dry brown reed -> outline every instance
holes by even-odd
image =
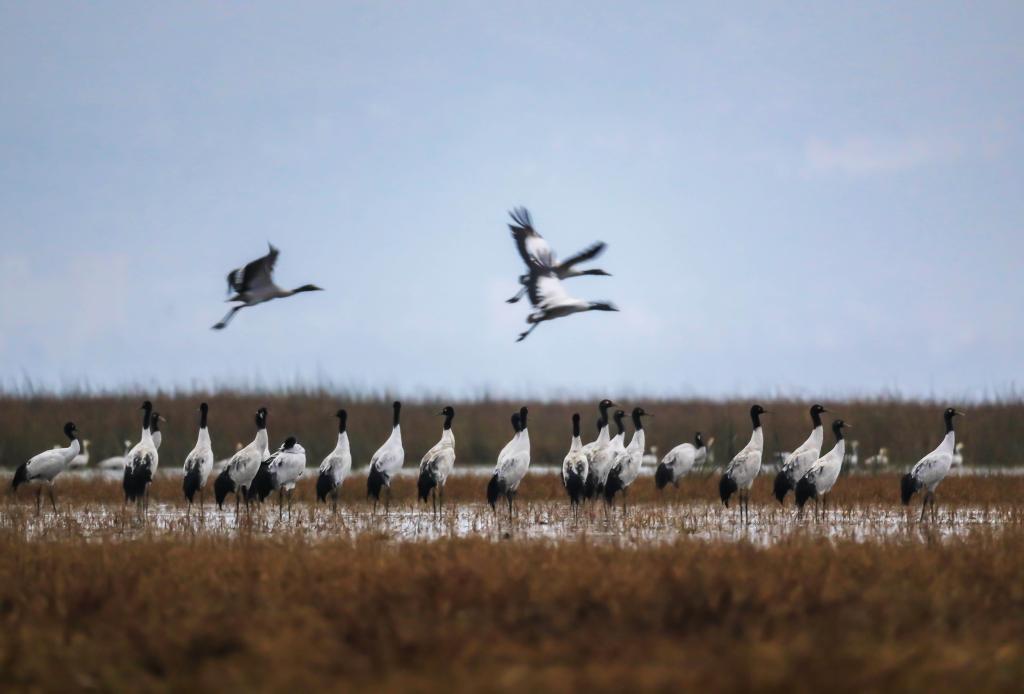
[[[63,445],[61,427],[66,420],[75,420],[84,437],[91,439],[93,460],[123,453],[123,439],[138,440],[140,402],[149,396],[167,419],[161,458],[163,466],[179,466],[194,443],[198,403],[204,399],[211,404],[210,425],[217,457],[228,457],[238,444],[252,440],[254,411],[263,404],[270,409],[269,428],[273,446],[290,434],[297,436],[317,462],[333,448],[335,433],[333,414],[340,406],[348,409],[354,466],[362,467],[390,432],[391,412],[388,399],[340,396],[317,392],[252,394],[228,392],[181,395],[141,394],[59,396],[27,394],[0,394],[0,466],[15,467],[35,453],[59,443]],[[516,402],[497,400],[454,402],[457,412],[455,427],[459,462],[490,464],[511,434],[509,415],[523,403],[531,409],[530,430],[534,462],[560,463],[569,444],[571,413],[578,411],[584,415],[586,440],[592,438],[597,415],[595,402]],[[855,425],[849,437],[859,441],[862,460],[882,446],[888,447],[894,467],[910,465],[935,447],[942,436],[941,403],[884,399],[823,402],[834,414]],[[717,462],[724,463],[749,439],[748,401],[646,400],[623,402],[624,410],[638,403],[657,416],[647,422],[648,443],[663,453],[700,430],[716,439],[714,450]],[[974,465],[1012,465],[1024,462],[1024,438],[1017,435],[1024,420],[1024,400],[982,402],[970,406],[968,416],[958,421],[959,440],[966,442],[968,462]],[[772,413],[764,418],[766,444],[765,461],[800,444],[808,433],[807,403],[789,400],[762,400]],[[441,420],[435,415],[446,402],[407,401],[403,413],[403,435],[408,461],[416,461],[439,437]]]

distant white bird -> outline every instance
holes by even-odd
[[[245,498],[247,510],[250,502],[249,489],[262,463],[268,456],[269,440],[267,429],[267,409],[261,406],[256,413],[255,420],[257,430],[254,440],[234,454],[227,465],[217,477],[214,484],[215,498],[219,508],[222,508],[224,500],[229,493],[235,494],[237,516],[241,499]]]
[[[612,416],[617,428],[617,434],[610,439],[607,445],[600,449],[596,449],[590,459],[589,476],[593,478],[595,496],[604,492],[608,477],[618,455],[626,451],[624,440],[625,429],[623,422],[626,413],[622,410],[617,410]]]
[[[769,412],[756,403],[750,410],[750,415],[753,431],[749,442],[732,460],[727,467],[720,481],[719,489],[722,502],[728,507],[730,496],[739,491],[739,505],[741,520],[745,517],[749,523],[749,492],[760,470],[763,451],[764,439],[759,416]]]
[[[340,408],[335,415],[339,421],[337,442],[335,448],[321,463],[316,488],[317,500],[325,503],[328,496],[332,498],[333,509],[336,514],[338,497],[343,483],[351,471],[352,461],[349,438],[347,431],[347,411]]]
[[[604,399],[598,404],[599,418],[597,423],[598,433],[596,440],[585,445],[582,450],[587,455],[588,467],[588,474],[585,481],[584,490],[584,496],[588,499],[594,498],[597,493],[598,481],[597,475],[594,469],[594,459],[610,444],[608,409],[616,405],[610,399]]]
[[[856,468],[859,464],[859,440],[851,440],[849,443],[849,449],[846,454],[844,462],[849,468]]]
[[[81,440],[82,451],[73,458],[69,464],[69,469],[79,469],[87,466],[90,458],[89,448],[90,440],[86,439]]]
[[[607,272],[601,269],[579,270],[574,266],[595,258],[605,250],[606,246],[603,242],[598,242],[559,263],[548,242],[534,229],[528,210],[520,207],[513,210],[510,214],[514,223],[509,225],[518,251],[528,270],[534,263],[551,268],[558,279],[564,279],[580,276],[610,276]],[[506,303],[516,303],[525,292],[529,281],[529,274],[520,275],[519,282],[524,286]]]
[[[53,486],[55,478],[68,467],[73,458],[81,453],[82,445],[78,435],[76,425],[72,422],[67,422],[64,426],[64,432],[70,441],[69,446],[45,451],[34,456],[28,461],[22,464],[16,469],[12,482],[12,493],[16,492],[19,486],[26,483],[38,482],[47,484],[48,493],[54,512],[57,511]],[[37,516],[41,511],[41,499],[42,485],[37,487],[36,499],[37,503]]]
[[[159,420],[159,415],[153,412],[152,403],[147,400],[142,404],[143,422],[140,440],[126,455],[123,477],[123,486],[126,504],[130,501],[135,501],[142,512],[148,510],[149,489],[155,475],[159,462],[157,446],[153,436],[154,426]]]
[[[887,447],[880,447],[878,453],[872,456],[869,456],[865,461],[865,465],[877,468],[884,467],[889,464],[889,452]]]
[[[948,407],[943,414],[946,431],[944,438],[937,448],[918,462],[901,480],[901,498],[904,505],[908,505],[914,493],[921,489],[925,489],[920,520],[924,520],[926,508],[930,502],[933,520],[935,515],[935,490],[951,469],[955,448],[954,416],[963,416],[963,413]]]
[[[297,482],[304,474],[306,466],[306,453],[303,447],[299,444],[294,436],[288,436],[279,450],[272,455],[269,464],[270,476],[273,489],[278,491],[279,509],[279,520],[283,515],[283,498],[287,493],[289,518],[291,517],[293,491]]]
[[[308,284],[289,290],[279,287],[273,280],[273,273],[279,253],[278,249],[268,243],[269,249],[268,254],[241,267],[230,272],[227,276],[228,294],[235,293],[228,301],[240,303],[229,310],[222,320],[212,327],[217,330],[223,329],[238,311],[245,307],[254,306],[275,299],[288,297],[298,293],[323,290],[316,285]]]
[[[588,458],[580,438],[580,413],[574,413],[572,417],[573,434],[569,451],[563,460],[562,469],[562,477],[563,485],[567,492],[574,517],[578,519],[579,506],[584,497],[585,485],[588,475]]]
[[[499,455],[493,475],[487,486],[487,496],[488,502],[496,512],[496,504],[499,497],[504,496],[508,504],[509,519],[512,519],[513,503],[519,487],[529,468],[530,462],[530,442],[527,423],[528,411],[526,407],[521,407],[518,416],[513,415],[513,427],[516,431],[514,437],[503,449]]]
[[[393,405],[393,427],[390,436],[371,458],[367,480],[368,497],[372,496],[374,500],[374,512],[380,499],[382,489],[386,489],[385,508],[389,512],[392,478],[403,467],[405,459],[400,426],[400,416],[401,404],[398,400]]]
[[[840,419],[832,422],[832,430],[836,439],[836,443],[833,449],[815,461],[797,483],[795,490],[796,503],[801,512],[808,499],[814,498],[816,502],[821,498],[821,513],[823,518],[827,509],[828,497],[840,474],[846,453],[843,432],[843,428],[851,428]]]
[[[199,407],[200,417],[199,430],[196,444],[185,460],[183,467],[183,493],[188,503],[187,514],[190,512],[196,492],[200,493],[200,512],[203,513],[204,490],[213,467],[214,458],[211,439],[207,426],[209,405],[204,402]]]
[[[952,467],[961,467],[964,463],[963,453],[962,453],[964,445],[962,442],[958,442],[955,447],[955,448],[952,460]],[[87,440],[83,443],[87,446],[88,442]]]
[[[797,483],[821,456],[821,450],[823,443],[823,428],[820,415],[828,411],[820,404],[814,404],[810,409],[810,415],[812,423],[812,431],[804,443],[786,457],[779,472],[774,481],[773,493],[781,505],[790,489],[794,489]]]
[[[680,479],[696,466],[704,465],[707,455],[707,448],[703,440],[701,432],[697,432],[694,439],[694,443],[685,442],[671,449],[664,457],[655,472],[656,489],[662,489],[670,483],[677,487]]]
[[[642,418],[653,416],[640,407],[635,407],[630,415],[635,429],[630,442],[624,451],[617,454],[610,471],[604,489],[605,499],[609,504],[613,503],[615,494],[621,491],[623,496],[623,511],[626,511],[626,497],[629,488],[639,475],[643,456],[646,446],[645,432],[643,426]]]
[[[605,301],[587,301],[571,297],[553,271],[549,268],[534,263],[529,276],[527,289],[531,303],[535,310],[527,316],[526,322],[532,326],[518,336],[517,342],[524,340],[540,323],[582,312],[593,311],[619,311],[612,303]]]
[[[438,414],[445,417],[440,440],[424,455],[420,463],[417,487],[420,500],[426,502],[427,498],[432,495],[433,509],[436,515],[439,508],[438,497],[440,493],[440,506],[443,510],[444,491],[445,483],[455,464],[455,440],[452,428],[452,421],[456,412],[451,406],[447,406]]]
[[[103,470],[123,471],[126,457],[132,446],[132,442],[126,438],[123,443],[124,445],[124,454],[120,456],[114,456],[103,459],[97,463],[96,467]]]

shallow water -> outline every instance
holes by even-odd
[[[1021,523],[1022,514],[1013,508],[938,507],[935,520],[918,523],[919,511],[884,505],[852,506],[828,511],[824,519],[815,519],[812,507],[801,518],[792,507],[751,506],[749,523],[741,523],[735,511],[713,503],[643,504],[629,507],[624,515],[620,507],[606,509],[603,504],[583,509],[576,521],[566,503],[548,501],[519,504],[516,515],[510,522],[506,507],[499,505],[497,514],[484,503],[452,505],[436,517],[428,507],[402,504],[385,513],[382,505],[375,513],[370,504],[340,505],[336,515],[323,505],[313,508],[305,503],[296,503],[289,515],[286,504],[280,515],[276,501],[271,500],[236,517],[234,507],[219,511],[209,503],[202,514],[194,513],[187,518],[182,504],[154,503],[143,521],[132,507],[123,514],[121,504],[92,503],[36,516],[28,506],[0,513],[0,525],[19,528],[27,537],[40,539],[76,537],[88,540],[113,540],[149,537],[276,535],[313,542],[324,539],[372,537],[386,541],[414,542],[476,537],[498,541],[511,539],[550,542],[586,541],[621,546],[657,545],[686,539],[707,542],[746,542],[766,546],[795,539],[849,540],[859,542],[902,540],[932,541],[964,538],[976,531],[996,532]]]

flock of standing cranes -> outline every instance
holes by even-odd
[[[628,492],[639,477],[646,445],[644,418],[654,416],[637,406],[628,414],[634,429],[627,445],[624,409],[618,409],[610,416],[617,433],[610,434],[609,411],[618,405],[606,398],[598,404],[598,436],[593,442],[582,444],[579,413],[573,413],[570,448],[562,463],[560,476],[575,518],[583,503],[603,498],[609,507],[619,495],[625,513]],[[212,489],[220,509],[229,495],[234,495],[236,516],[242,503],[262,502],[276,490],[281,515],[286,497],[290,514],[294,489],[306,470],[306,451],[292,435],[272,452],[267,431],[268,410],[262,407],[255,414],[256,433],[251,443],[239,449],[215,478]],[[825,407],[815,403],[809,410],[813,429],[805,442],[787,456],[773,483],[773,493],[781,505],[792,489],[800,512],[811,498],[824,516],[830,494],[839,478],[845,456],[844,430],[851,428],[840,418],[830,423],[836,444],[823,456]],[[486,488],[486,499],[494,510],[502,498],[507,505],[509,519],[513,518],[517,492],[530,467],[529,411],[525,405],[511,415],[512,437],[502,449]],[[125,455],[123,475],[124,503],[135,502],[143,515],[148,509],[150,488],[158,468],[162,418],[148,399],[142,405],[142,437]],[[749,522],[749,495],[761,469],[764,440],[761,417],[770,413],[756,403],[749,408],[752,431],[749,442],[726,465],[719,482],[720,499],[727,507],[735,495],[741,521]],[[923,491],[921,521],[929,507],[935,515],[935,491],[952,467],[958,451],[953,419],[963,413],[948,407],[943,413],[945,435],[938,447],[919,461],[900,481],[901,501],[906,505],[918,491]],[[418,499],[431,500],[435,514],[443,507],[445,485],[455,466],[454,408],[446,406],[437,415],[444,417],[440,440],[421,458],[417,483]],[[44,451],[18,467],[12,481],[12,492],[27,483],[37,483],[36,506],[40,513],[42,488],[46,487],[55,512],[54,481],[84,451],[76,424],[69,422],[63,428],[70,445]],[[392,404],[393,421],[389,437],[370,459],[367,476],[367,493],[376,508],[381,499],[389,510],[392,482],[405,462],[400,423],[401,402]],[[215,464],[208,424],[209,405],[200,404],[197,443],[183,463],[182,489],[190,511],[197,494],[201,505]],[[316,485],[317,500],[337,506],[339,491],[353,469],[345,409],[339,409],[337,445],[320,465]],[[653,478],[658,489],[677,484],[691,470],[707,461],[707,447],[699,431],[693,439],[670,450],[658,465]]]

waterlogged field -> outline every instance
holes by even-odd
[[[717,503],[715,475],[692,477],[660,494],[649,477],[637,481],[626,512],[597,505],[573,518],[556,476],[536,470],[524,481],[515,518],[482,503],[486,476],[466,473],[449,481],[446,510],[438,516],[414,500],[414,478],[399,478],[389,514],[368,504],[360,471],[348,481],[337,513],[312,503],[312,479],[299,486],[291,509],[280,512],[275,499],[236,517],[233,506],[186,515],[178,477],[160,476],[146,520],[122,505],[118,480],[100,475],[65,475],[58,484],[58,511],[36,514],[32,491],[3,500],[0,534],[0,683],[4,689],[122,689],[324,688],[397,690],[565,688],[675,690],[682,688],[819,690],[911,689],[1019,691],[1024,666],[1024,516],[1019,507],[1024,481],[1020,476],[951,477],[940,488],[937,521],[918,523],[918,508],[898,505],[896,475],[842,477],[836,487],[833,510],[821,521],[769,499],[770,478],[757,480],[748,525]]]

